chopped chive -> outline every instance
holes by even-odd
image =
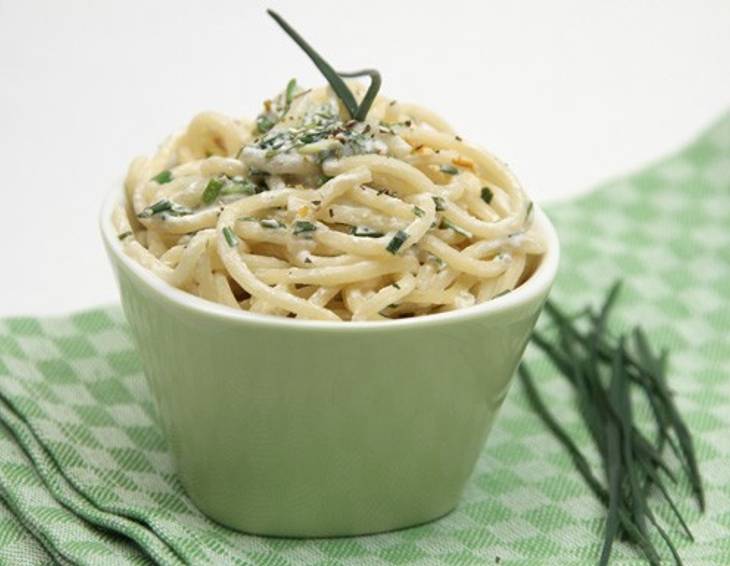
[[[436,211],[441,211],[445,210],[445,202],[443,198],[438,196],[437,196],[432,197],[432,198],[434,202]]]
[[[263,134],[271,130],[276,123],[271,117],[266,114],[261,114],[256,120],[256,124],[258,132]]]
[[[149,218],[154,215],[173,210],[173,203],[167,199],[161,199],[161,200],[145,208],[138,216],[140,218]]]
[[[534,203],[530,201],[527,206],[525,216],[525,221],[528,222],[531,220],[531,217],[533,213]]]
[[[398,230],[393,237],[386,246],[386,250],[390,253],[394,255],[398,252],[407,239],[409,234],[402,230]]]
[[[288,110],[290,106],[293,99],[295,90],[296,90],[297,84],[296,78],[292,78],[288,83],[286,88],[285,95],[285,99],[286,109]]]
[[[118,235],[118,239],[121,240],[123,240],[133,235],[133,232],[131,231],[126,231]]]
[[[265,228],[272,229],[276,229],[286,227],[283,223],[276,219],[267,218],[260,220],[260,225]]]
[[[306,237],[311,237],[312,233],[316,230],[316,226],[314,223],[307,221],[295,221],[293,227],[293,234],[296,236],[302,235]]]
[[[417,217],[421,217],[425,216],[425,211],[419,207],[418,206],[414,206],[413,208],[413,212]]]
[[[398,290],[401,290],[401,288],[397,282],[395,282],[391,285],[394,287]]]
[[[237,237],[230,227],[226,226],[222,230],[223,235],[229,247],[236,247],[238,242]]]
[[[245,217],[240,217],[239,216],[238,221],[254,222],[258,222],[261,220],[260,219],[254,216],[243,216]]]
[[[473,235],[469,232],[456,225],[447,219],[443,219],[440,228],[445,229],[450,229],[459,234],[467,238],[472,238]]]
[[[490,204],[493,198],[493,191],[488,187],[482,187],[481,192],[481,198],[486,204]]]
[[[218,198],[220,192],[224,185],[224,183],[222,180],[215,178],[211,178],[208,183],[203,192],[201,200],[206,204],[210,204]]]
[[[351,235],[359,237],[374,238],[378,238],[383,236],[383,233],[365,226],[353,226],[350,231]]]
[[[443,173],[450,175],[455,175],[459,174],[459,170],[454,166],[449,164],[444,164],[439,167],[439,170]]]
[[[159,184],[165,184],[170,182],[174,179],[170,170],[163,170],[151,179],[151,180],[155,181]]]
[[[227,196],[239,194],[242,194],[250,196],[260,192],[258,185],[255,184],[248,180],[236,181],[238,180],[233,180],[230,182],[224,184],[220,190],[219,196]]]

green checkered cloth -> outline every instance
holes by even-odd
[[[180,485],[122,313],[117,307],[89,311],[62,318],[17,318],[0,321],[0,564],[179,564],[429,564],[582,564],[594,562],[599,554],[605,513],[573,468],[569,457],[529,408],[519,383],[510,393],[458,509],[443,519],[420,527],[369,537],[310,540],[272,539],[238,533],[211,522],[193,506]],[[608,183],[588,196],[548,209],[560,232],[564,255],[553,297],[568,309],[599,300],[615,278],[625,278],[626,288],[617,315],[623,324],[642,323],[657,344],[673,349],[670,384],[695,437],[709,505],[705,516],[699,514],[686,485],[679,485],[679,506],[695,531],[696,543],[689,543],[673,523],[666,521],[687,564],[730,564],[730,301],[730,113],[683,151],[638,173]],[[546,398],[568,428],[589,443],[573,405],[568,387],[536,350],[526,352]],[[641,563],[638,554],[621,543],[613,552],[616,564]]]

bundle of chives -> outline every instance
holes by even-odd
[[[569,453],[576,468],[595,495],[607,508],[603,547],[599,561],[602,566],[608,563],[614,540],[619,536],[636,545],[651,564],[660,564],[660,558],[647,527],[652,526],[667,545],[677,564],[683,564],[674,544],[659,523],[650,506],[649,492],[654,486],[667,502],[674,516],[690,540],[694,540],[693,535],[667,489],[666,479],[676,485],[677,479],[665,459],[665,447],[669,446],[681,464],[701,510],[705,509],[705,498],[691,435],[679,412],[666,383],[668,352],[654,353],[642,328],[637,326],[630,332],[615,336],[607,331],[607,322],[620,290],[620,282],[612,286],[600,310],[584,309],[576,316],[570,316],[548,300],[545,311],[556,329],[554,333],[535,331],[532,342],[544,352],[575,391],[579,412],[601,458],[605,487],[576,443],[551,413],[541,398],[526,363],[520,366],[519,374],[531,406]],[[656,424],[656,437],[653,441],[636,425],[632,397],[635,388],[644,394]]]

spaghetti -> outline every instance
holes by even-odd
[[[377,97],[364,121],[353,121],[330,88],[302,91],[293,80],[281,94],[267,102],[254,124],[213,113],[198,114],[184,132],[168,139],[153,156],[132,161],[125,183],[125,202],[116,209],[113,219],[125,252],[169,284],[210,301],[256,313],[319,320],[364,321],[418,316],[466,307],[489,300],[517,287],[528,277],[545,248],[532,226],[532,205],[509,172],[489,154],[459,138],[441,118],[417,106]],[[365,94],[359,84],[349,84],[358,98]]]

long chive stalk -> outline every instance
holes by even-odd
[[[609,498],[609,494],[594,474],[588,461],[567,432],[559,425],[557,420],[549,411],[539,395],[528,368],[525,364],[521,364],[519,368],[520,377],[531,405],[538,415],[568,451],[575,466],[597,498],[607,505]],[[656,552],[650,540],[641,533],[629,515],[622,508],[618,513],[622,526],[638,545],[651,565],[660,565],[660,557]]]
[[[376,97],[382,83],[382,79],[380,73],[374,69],[366,69],[349,73],[341,72],[337,73],[342,77],[349,78],[354,78],[364,76],[370,76],[370,84],[355,114],[352,118],[359,121],[365,120],[366,116]]]
[[[654,377],[654,383],[665,404],[667,415],[673,426],[688,468],[688,472],[694,493],[703,512],[706,506],[704,492],[691,436],[684,422],[679,414],[671,394],[664,383],[664,371],[661,367],[666,364],[653,356],[647,339],[642,329],[638,326],[634,331],[639,357],[644,363],[639,367],[643,367],[645,372]]]
[[[626,370],[629,377],[643,388],[658,424],[658,432],[673,449],[683,464],[690,480],[691,485],[701,511],[705,510],[705,497],[692,439],[690,434],[678,411],[671,394],[665,384],[664,372],[661,368],[663,362],[658,362],[648,346],[648,342],[638,326],[634,331],[638,353],[637,357],[626,352]],[[593,342],[589,336],[581,333],[570,318],[551,301],[546,301],[545,310],[559,328],[572,335],[586,346]],[[599,342],[599,356],[602,361],[610,361],[612,348],[604,336]],[[671,435],[674,430],[678,446]]]
[[[361,121],[365,119],[370,108],[376,97],[382,82],[379,72],[373,69],[368,69],[349,73],[337,72],[332,67],[312,46],[277,13],[270,9],[266,11],[287,34],[307,55],[324,76],[337,96],[342,102],[350,117],[355,120]],[[354,96],[341,77],[359,77],[361,76],[370,76],[370,85],[362,101],[359,106]]]
[[[535,331],[532,342],[544,352],[561,374],[574,388],[579,411],[601,458],[606,487],[602,485],[580,450],[543,403],[526,365],[522,363],[519,372],[529,402],[538,415],[569,453],[576,468],[596,496],[608,508],[599,564],[608,564],[615,539],[622,535],[637,546],[652,564],[661,560],[648,531],[651,525],[665,543],[676,563],[682,565],[681,558],[671,537],[658,522],[650,504],[651,487],[656,487],[689,540],[694,540],[691,530],[671,496],[665,480],[676,484],[676,476],[665,460],[663,449],[667,444],[674,451],[691,484],[700,509],[704,511],[705,501],[701,478],[691,435],[678,410],[666,383],[667,352],[655,355],[644,332],[639,328],[617,337],[608,332],[608,322],[621,288],[619,283],[612,286],[599,310],[585,309],[575,316],[568,315],[549,300],[545,309],[553,324],[552,332]],[[632,386],[637,386],[648,400],[658,430],[654,442],[635,423],[632,402]]]

